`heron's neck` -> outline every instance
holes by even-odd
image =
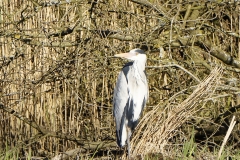
[[[133,63],[133,67],[134,71],[133,74],[134,72],[134,77],[136,78],[136,82],[139,83],[139,79],[140,80],[145,83],[146,82],[145,73],[144,74],[145,67],[146,59],[142,58],[142,59],[135,60]]]
[[[139,59],[134,61],[133,64],[134,68],[139,71],[137,72],[141,72],[140,73],[144,71],[145,69],[146,60],[144,57],[143,59]]]

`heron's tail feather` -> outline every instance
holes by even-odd
[[[125,125],[122,127],[122,129],[116,131],[117,135],[116,133],[117,137],[117,142],[118,146],[122,148],[123,147],[125,146],[127,139],[127,135],[128,137],[127,133],[127,129]]]

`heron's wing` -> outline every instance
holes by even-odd
[[[117,144],[121,147],[124,145],[127,138],[126,124],[125,122],[126,118],[127,106],[126,108],[128,101],[129,97],[128,88],[128,80],[126,76],[129,70],[129,68],[132,64],[132,62],[130,62],[125,65],[119,75],[118,78],[114,91],[113,104],[113,113],[115,118],[116,124]]]

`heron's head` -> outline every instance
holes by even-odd
[[[136,48],[138,49],[133,49],[129,52],[125,53],[116,54],[115,57],[120,57],[135,61],[136,60],[146,60],[146,55],[144,51],[140,49]]]

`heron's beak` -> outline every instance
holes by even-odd
[[[119,54],[113,55],[116,57],[127,58],[128,59],[134,56],[128,53],[121,53]]]

